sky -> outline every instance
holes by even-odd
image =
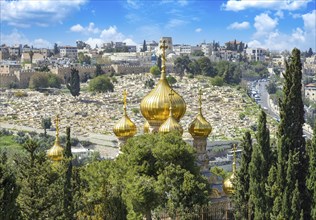
[[[243,41],[250,47],[260,47],[272,50],[291,50],[295,47],[305,51],[311,48],[316,51],[316,0],[190,0],[118,0],[114,1],[108,0],[0,0],[0,15],[1,19],[0,44],[12,45],[17,44],[27,44],[39,48],[53,48],[54,42],[61,46],[70,45],[75,46],[78,39],[90,44],[94,48],[96,44],[100,45],[105,42],[123,41],[130,45],[141,45],[144,40],[158,42],[162,36],[172,37],[174,44],[185,44],[196,45],[204,42],[208,43],[214,40],[222,45],[226,42],[232,40]]]

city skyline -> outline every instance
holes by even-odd
[[[204,42],[219,41],[222,45],[227,41],[235,39],[247,43],[251,47],[257,47],[268,48],[272,50],[291,50],[294,46],[304,51],[311,47],[315,52],[316,48],[316,17],[315,2],[311,0],[286,1],[274,0],[264,1],[228,0],[214,1],[210,2],[206,1],[181,0],[175,1],[164,0],[160,1],[138,1],[134,0],[120,1],[97,1],[89,0],[55,1],[50,0],[42,1],[31,1],[22,0],[18,1],[1,1],[1,44],[28,44],[37,47],[45,47],[52,48],[54,43],[61,45],[75,45],[76,40],[81,40],[95,47],[95,45],[112,41],[123,41],[130,45],[142,44],[144,40],[149,41],[153,40],[157,41],[163,36],[172,36],[174,44],[188,44],[195,45]]]

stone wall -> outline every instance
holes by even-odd
[[[15,74],[1,74],[0,77],[0,87],[9,87],[9,85],[13,83],[17,83],[17,84],[19,83],[18,79]]]

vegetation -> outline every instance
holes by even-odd
[[[42,118],[41,125],[44,130],[44,135],[47,136],[46,130],[49,129],[50,129],[51,125],[52,125],[51,118]]]
[[[91,64],[91,59],[87,54],[86,56],[83,52],[79,52],[78,55],[78,60],[80,64]]]
[[[29,87],[33,89],[37,90],[41,88],[49,88],[47,87],[56,88],[61,88],[61,85],[62,79],[56,75],[51,73],[42,72],[38,72],[34,74],[33,74],[31,78],[30,77]]]
[[[104,74],[104,72],[101,67],[101,65],[97,64],[96,67],[95,73],[95,77],[99,76]]]
[[[153,89],[151,88],[153,88],[155,84],[154,80],[150,78],[151,79],[149,79],[145,81],[145,86],[144,84],[145,88]]]
[[[79,96],[80,92],[80,82],[79,71],[73,68],[72,67],[70,74],[70,75],[66,80],[66,85],[70,92],[72,96],[77,97],[75,96]]]
[[[167,80],[170,85],[175,85],[173,84],[177,83],[177,80],[172,76],[170,74],[167,78]]]
[[[153,76],[158,77],[161,75],[161,71],[160,71],[158,66],[155,65],[150,68],[150,72]]]
[[[111,81],[110,78],[105,75],[100,75],[102,76],[95,77],[94,79],[90,80],[89,85],[89,90],[93,92],[113,92],[114,90],[114,86]]]

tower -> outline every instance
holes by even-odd
[[[130,119],[127,114],[126,110],[127,102],[126,104],[127,94],[126,89],[123,93],[123,116],[115,125],[113,129],[114,134],[116,135],[119,141],[119,147],[120,147],[125,144],[128,138],[132,137],[136,134],[137,130],[136,126]]]
[[[199,90],[199,110],[198,114],[195,119],[191,122],[188,129],[193,138],[193,146],[196,150],[197,154],[197,163],[201,166],[202,170],[203,171],[209,170],[208,169],[208,164],[209,160],[206,152],[207,140],[208,137],[212,130],[212,128],[209,122],[207,122],[202,113],[202,92],[200,88]]]
[[[169,95],[171,91],[171,88],[166,78],[166,50],[168,47],[164,40],[161,46],[162,52],[162,65],[161,76],[159,81],[154,89],[141,100],[140,106],[141,112],[144,117],[149,123],[149,130],[152,134],[152,132],[158,132],[160,126],[168,119],[170,111],[170,105],[172,104],[173,108],[172,114],[175,119],[179,122],[184,115],[186,110],[186,104],[183,98],[179,94],[174,91],[174,96],[171,104],[169,100]]]
[[[50,148],[47,152],[47,154],[48,158],[55,162],[58,162],[62,160],[63,159],[63,155],[64,149],[60,144],[59,135],[59,121],[60,123],[59,115],[57,115],[55,120],[56,130],[56,136],[55,141],[53,147]]]

